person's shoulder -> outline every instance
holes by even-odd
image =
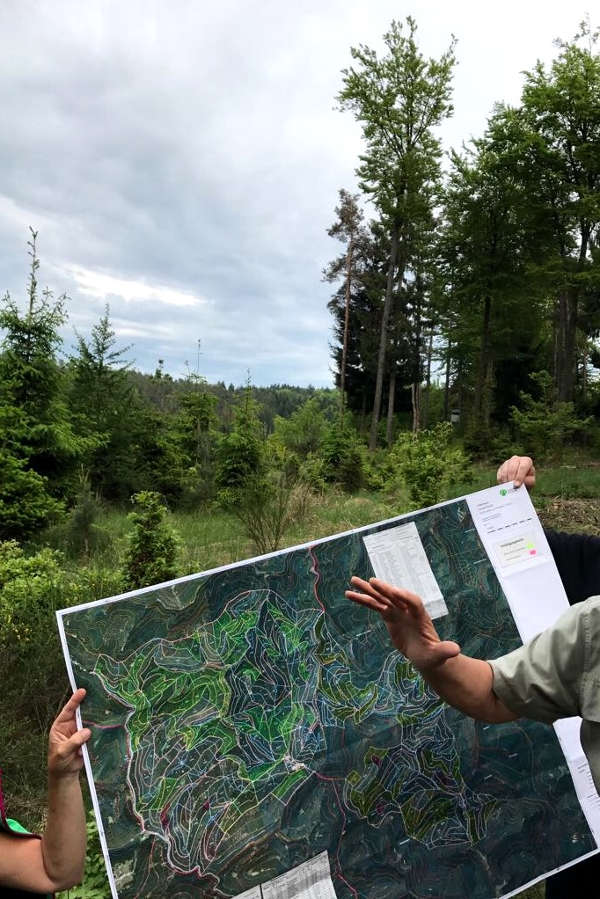
[[[587,598],[584,602],[579,604],[583,614],[595,618],[600,616],[600,594],[598,594]]]
[[[600,595],[596,595],[590,597],[573,608],[578,608],[579,614],[586,630],[594,637],[599,646],[600,652],[600,640],[596,638],[596,634],[600,638]]]

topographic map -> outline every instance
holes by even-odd
[[[381,620],[343,598],[351,574],[368,577],[374,574],[363,537],[397,525],[396,520],[125,597],[60,612],[65,650],[74,681],[88,691],[83,711],[84,723],[92,728],[89,758],[115,897],[140,897],[233,897],[326,851],[337,899],[432,899],[485,899],[506,894],[547,871],[596,848],[554,732],[544,725],[521,721],[499,726],[479,725],[443,704],[399,652],[393,650]],[[521,644],[502,589],[473,524],[467,504],[462,500],[401,519],[414,522],[449,613],[435,622],[442,637],[456,639],[467,654],[491,659]]]

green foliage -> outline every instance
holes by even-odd
[[[434,209],[439,188],[441,145],[435,130],[452,111],[451,96],[452,71],[455,63],[454,40],[438,60],[425,58],[416,44],[416,21],[408,16],[405,25],[394,20],[383,38],[385,53],[382,57],[365,45],[351,48],[353,65],[343,71],[343,87],[338,96],[341,108],[351,110],[362,126],[366,150],[361,156],[357,173],[361,187],[374,201],[381,215],[380,224],[389,236],[385,297],[381,313],[369,446],[372,452],[376,447],[384,378],[403,361],[405,383],[416,385],[421,381],[422,322],[428,301],[426,284],[434,225]],[[409,266],[414,277],[405,278]]]
[[[87,815],[86,828],[87,842],[85,865],[85,871],[83,883],[64,892],[57,894],[57,899],[110,899],[111,893],[107,877],[106,868],[99,837],[98,830],[93,809],[89,809]]]
[[[62,505],[48,493],[48,480],[28,467],[25,461],[16,457],[7,449],[0,449],[0,540],[26,537],[47,524],[61,512]]]
[[[70,569],[62,553],[45,548],[28,555],[15,540],[0,543],[0,702],[0,716],[3,722],[2,766],[8,783],[21,784],[17,795],[10,799],[16,816],[25,815],[33,827],[40,827],[41,821],[32,820],[31,809],[26,808],[28,801],[41,808],[46,786],[46,771],[42,761],[45,757],[47,729],[69,693],[69,688],[54,615],[57,609],[93,600],[118,592],[121,584],[117,573],[98,572],[91,569]]]
[[[232,511],[241,522],[246,532],[260,553],[272,552],[280,548],[282,537],[295,515],[297,508],[293,502],[295,489],[298,484],[297,476],[289,471],[281,470],[271,470],[258,475],[250,475],[241,487],[235,491],[236,500],[232,507]]]
[[[237,493],[247,483],[261,477],[264,470],[264,442],[262,434],[262,426],[258,416],[258,407],[251,394],[248,386],[242,402],[235,410],[233,430],[222,437],[217,450],[216,483],[220,503],[225,507],[234,507],[237,501]]]
[[[532,374],[531,377],[538,389],[539,396],[536,400],[532,395],[524,392],[520,394],[522,408],[512,407],[511,417],[518,439],[523,447],[539,462],[549,458],[561,459],[565,448],[573,437],[591,424],[591,418],[581,419],[577,417],[573,402],[558,402],[556,389],[549,372],[543,371]]]
[[[357,433],[346,422],[342,425],[335,423],[330,426],[324,438],[321,453],[324,465],[323,474],[326,481],[340,485],[345,491],[352,492],[358,490],[364,482],[364,451]]]
[[[77,334],[77,354],[71,356],[66,374],[68,403],[78,434],[86,438],[84,460],[94,489],[111,493],[115,467],[119,465],[121,452],[130,444],[129,433],[138,408],[133,399],[131,386],[127,378],[128,365],[122,358],[128,347],[117,349],[115,333],[111,326],[108,305],[104,314],[92,329],[89,341]],[[128,416],[124,419],[123,408],[128,408]]]
[[[273,437],[301,461],[311,453],[318,453],[322,445],[328,424],[325,416],[321,409],[321,405],[317,396],[309,399],[286,419],[277,416],[275,420]]]
[[[134,589],[170,580],[176,577],[177,539],[172,528],[165,521],[166,510],[161,495],[152,491],[143,491],[132,496],[132,500],[135,504],[135,509],[128,517],[135,527],[129,537],[129,543],[126,554],[123,576],[125,589]]]
[[[79,487],[74,505],[64,526],[64,542],[65,548],[70,555],[88,558],[96,552],[106,549],[110,542],[110,535],[106,530],[98,525],[97,520],[101,512],[101,506],[96,495],[92,493],[89,475],[82,469],[79,475]]]
[[[316,493],[322,493],[326,485],[326,474],[327,464],[323,457],[314,453],[309,453],[302,461],[298,468],[298,479],[300,483],[305,485],[311,490]]]
[[[393,489],[393,481],[399,477],[408,487],[410,497],[416,508],[433,505],[442,500],[450,486],[460,480],[464,481],[465,475],[469,470],[470,462],[461,448],[452,445],[453,435],[452,426],[444,421],[431,429],[414,433],[404,432],[399,435],[390,453],[389,462]]]
[[[44,417],[56,394],[59,375],[55,354],[61,342],[59,330],[66,320],[64,296],[53,302],[52,292],[46,289],[39,298],[37,275],[39,264],[36,247],[37,232],[30,229],[32,239],[28,242],[31,265],[28,287],[27,311],[23,314],[17,304],[7,293],[3,299],[3,307],[0,311],[0,328],[5,331],[0,362],[0,382],[10,393],[13,402],[36,420]]]
[[[221,497],[225,496],[225,491],[228,491],[227,495],[232,496],[238,488],[242,487],[249,478],[257,473],[261,466],[262,450],[260,443],[253,435],[243,431],[234,430],[229,434],[223,436],[218,446],[216,481]]]
[[[39,265],[36,248],[37,232],[31,231],[32,238],[29,243],[31,262],[26,311],[22,312],[16,302],[7,294],[2,298],[0,310],[0,328],[4,332],[0,355],[0,403],[2,407],[2,419],[12,418],[18,422],[21,439],[18,443],[13,439],[12,454],[23,460],[29,468],[41,475],[52,477],[52,492],[59,493],[64,489],[64,479],[72,469],[83,448],[72,430],[67,408],[60,398],[61,372],[56,356],[61,343],[59,330],[66,320],[64,296],[54,302],[51,291],[46,289],[40,298],[37,287],[37,272]]]
[[[215,491],[215,477],[216,451],[218,440],[216,408],[217,398],[204,390],[194,390],[183,395],[181,399],[179,413],[175,425],[178,446],[183,456],[182,491],[181,504],[189,508],[212,499]]]
[[[16,541],[0,542],[0,645],[4,653],[12,653],[17,650],[24,654],[38,651],[40,634],[44,632],[46,638],[49,629],[54,629],[53,614],[57,607],[55,603],[59,594],[59,589],[65,578],[62,569],[62,557],[60,553],[46,548],[29,557],[25,556],[22,549]]]

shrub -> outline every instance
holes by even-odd
[[[19,784],[18,794],[11,796],[10,805],[17,817],[22,816],[33,828],[40,827],[46,787],[46,769],[39,761],[45,757],[47,729],[70,692],[54,614],[56,610],[117,593],[121,588],[120,578],[116,574],[90,569],[68,570],[62,553],[45,548],[27,556],[16,540],[0,543],[0,711],[3,724],[2,763],[7,791],[11,784]]]
[[[332,424],[329,428],[324,439],[321,453],[324,464],[324,476],[326,481],[339,484],[345,491],[352,492],[358,490],[364,483],[364,450],[355,431],[347,425]]]
[[[177,538],[173,530],[164,520],[166,511],[161,494],[151,491],[143,491],[131,497],[136,509],[127,517],[133,522],[134,528],[129,537],[129,543],[126,553],[123,576],[125,589],[134,589],[166,581],[176,577]]]
[[[106,549],[111,541],[110,533],[96,523],[101,511],[101,505],[98,499],[92,492],[88,474],[82,470],[79,476],[78,490],[75,503],[64,525],[60,525],[66,550],[71,556],[88,558],[97,551]]]
[[[44,633],[44,642],[49,633],[53,635],[55,631],[54,613],[62,599],[62,591],[66,579],[61,567],[63,555],[46,547],[28,558],[15,540],[0,543],[0,644],[4,655],[17,649],[23,654],[32,648],[35,655],[40,649],[40,635]]]
[[[255,545],[260,554],[274,551],[279,548],[285,530],[291,522],[293,505],[292,500],[297,482],[297,475],[281,470],[271,470],[263,474],[249,477],[243,486],[235,492],[235,501],[231,506],[232,511],[242,523],[246,532]]]
[[[311,397],[287,419],[277,416],[275,420],[273,437],[300,460],[311,454],[318,454],[323,442],[327,429],[327,421],[321,409],[321,405],[317,397]]]
[[[63,510],[61,504],[47,493],[47,479],[28,467],[24,461],[18,458],[5,449],[0,449],[0,539],[24,538],[46,524]]]
[[[538,400],[529,394],[522,392],[520,396],[522,408],[511,407],[511,419],[520,442],[535,459],[540,461],[550,458],[561,460],[564,448],[572,437],[590,425],[592,418],[582,419],[577,417],[573,402],[558,402],[551,375],[546,371],[531,374],[531,378],[537,386],[540,394]]]
[[[261,475],[264,468],[264,441],[262,435],[262,426],[258,416],[258,407],[247,388],[242,404],[236,409],[233,430],[222,437],[217,450],[216,475],[217,496],[220,503],[227,509],[235,501],[236,491],[244,486],[247,481]]]
[[[395,478],[400,477],[408,487],[410,497],[417,507],[425,507],[441,501],[452,484],[465,479],[465,474],[470,468],[470,461],[461,448],[452,446],[453,430],[449,423],[443,422],[429,430],[425,430],[414,433],[404,432],[399,435],[389,454],[389,463],[393,489]]]

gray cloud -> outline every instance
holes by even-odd
[[[360,132],[350,116],[332,109],[351,44],[376,44],[399,7],[391,0],[376,3],[308,0],[292,6],[269,0],[209,4],[193,2],[58,2],[42,4],[24,0],[0,6],[0,107],[4,121],[0,136],[0,288],[22,296],[26,273],[27,224],[40,229],[41,280],[70,295],[71,324],[86,334],[109,301],[115,327],[141,369],[152,370],[160,356],[173,374],[182,373],[185,359],[195,360],[197,339],[202,341],[201,369],[208,378],[242,383],[248,367],[256,384],[279,382],[330,384],[328,286],[320,282],[321,269],[340,249],[326,234],[340,187],[353,188]],[[415,11],[425,52],[440,53],[453,30],[460,39],[454,118],[443,131],[447,146],[480,132],[494,100],[517,100],[521,69],[552,53],[551,37],[571,35],[584,13],[536,0],[526,8],[511,0],[502,15],[482,12],[481,4],[460,2],[442,10],[436,0],[421,0]],[[195,297],[197,302],[175,304],[177,294]],[[105,289],[89,292],[91,280]]]

